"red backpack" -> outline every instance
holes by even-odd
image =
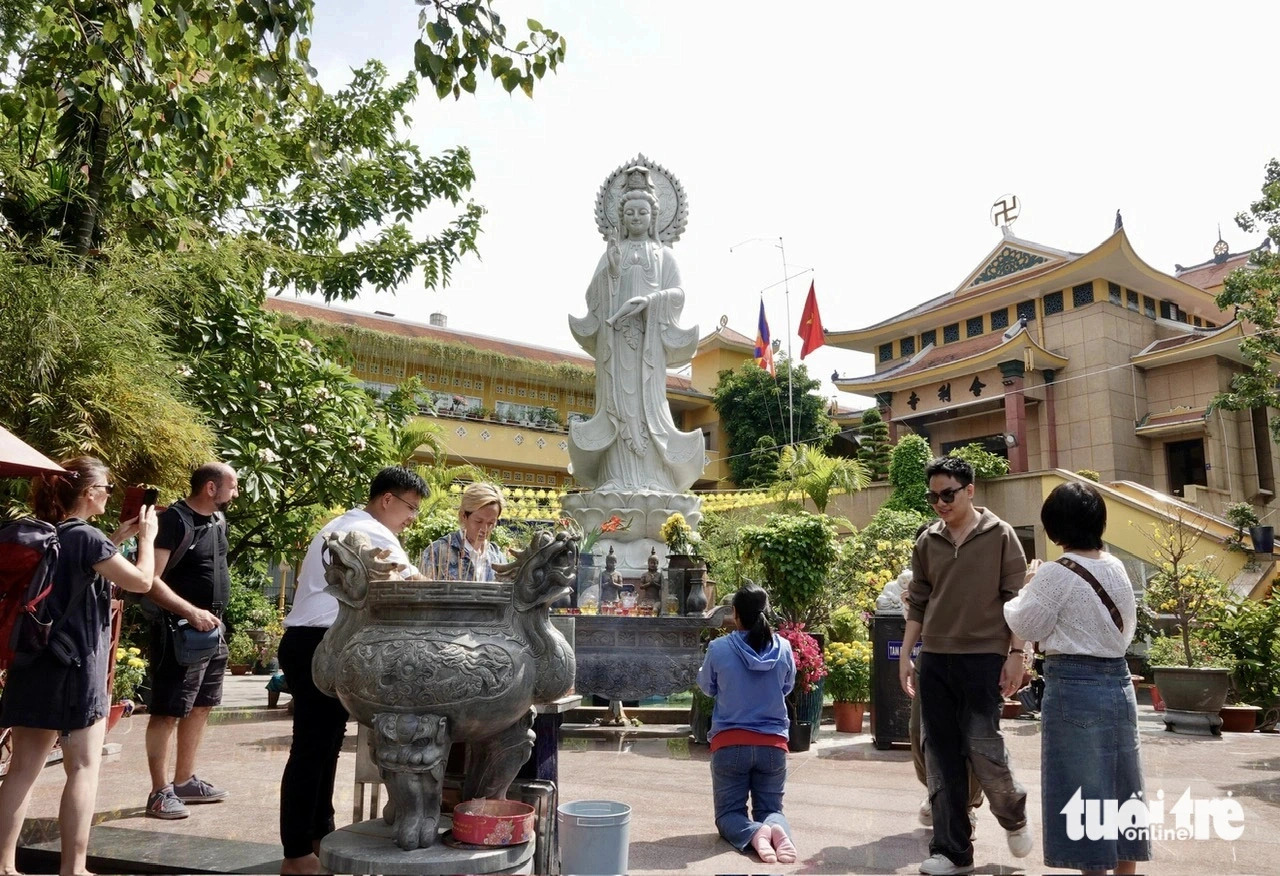
[[[39,519],[27,517],[0,526],[0,668],[8,668],[17,652],[30,653],[41,651],[47,644],[53,624],[45,601],[53,589],[60,549],[57,527]]]

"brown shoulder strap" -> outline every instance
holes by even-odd
[[[1092,588],[1108,611],[1112,620],[1119,631],[1123,632],[1123,620],[1120,611],[1112,599],[1095,577],[1087,568],[1064,556],[1058,559],[1057,563],[1072,571],[1087,582]]]

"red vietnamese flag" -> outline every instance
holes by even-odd
[[[806,299],[800,322],[799,335],[803,342],[802,349],[800,355],[802,359],[815,349],[825,345],[825,337],[816,299],[814,284],[811,280],[811,286]]]

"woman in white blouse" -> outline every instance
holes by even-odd
[[[1150,841],[1144,829],[1125,831],[1125,824],[1091,839],[1084,814],[1086,802],[1096,799],[1102,812],[1112,800],[1117,808],[1131,799],[1144,800],[1136,704],[1125,655],[1137,624],[1134,592],[1122,563],[1103,549],[1102,535],[1106,526],[1106,505],[1096,488],[1086,483],[1066,483],[1052,490],[1041,509],[1041,520],[1048,538],[1065,551],[1056,563],[1030,563],[1031,582],[1003,608],[1008,625],[1017,637],[1038,642],[1045,655],[1041,734],[1043,847],[1046,866],[1078,869],[1086,873],[1135,874],[1137,861],[1150,860]]]

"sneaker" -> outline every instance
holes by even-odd
[[[219,801],[228,797],[228,792],[224,789],[217,788],[193,775],[188,781],[172,786],[174,796],[183,803],[199,804]]]
[[[967,874],[975,872],[973,864],[963,865],[954,864],[947,856],[939,853],[929,856],[919,867],[920,873],[936,876],[949,876],[949,874]]]
[[[918,819],[920,824],[925,827],[932,827],[933,820],[930,801],[926,798],[920,805],[918,815]]]
[[[1008,847],[1012,855],[1017,858],[1026,857],[1031,851],[1033,844],[1033,838],[1029,829],[1029,825],[1025,825],[1017,830],[1007,831],[1007,839]]]
[[[173,786],[167,785],[148,796],[145,816],[169,820],[187,818],[190,814],[184,803],[175,796]]]
[[[968,811],[968,816],[971,827],[970,836],[971,842],[976,836],[977,819],[976,810],[977,809],[971,808]]]

